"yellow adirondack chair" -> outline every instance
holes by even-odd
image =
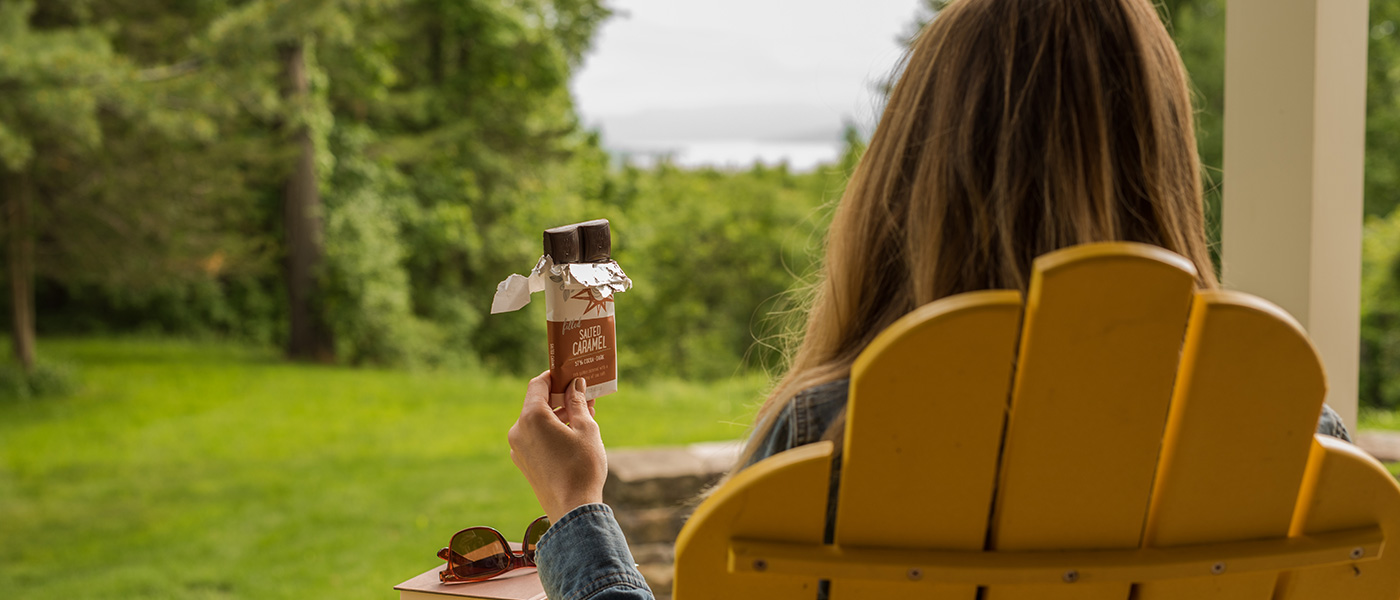
[[[1279,307],[1241,292],[1195,290],[1195,270],[1187,260],[1157,247],[1112,242],[1065,249],[1037,259],[1025,306],[1014,290],[961,294],[924,306],[881,333],[853,366],[833,545],[822,544],[834,445],[824,442],[780,453],[738,474],[697,509],[678,539],[675,600],[813,599],[820,580],[829,580],[831,599],[908,597],[974,600],[987,599],[1400,599],[1400,498],[1400,487],[1379,463],[1349,444],[1313,434],[1326,388],[1322,367],[1302,328]]]

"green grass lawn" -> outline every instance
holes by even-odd
[[[1358,429],[1363,430],[1377,429],[1382,430],[1400,430],[1400,412],[1394,411],[1385,411],[1363,408],[1358,415]],[[1400,479],[1400,463],[1386,463],[1387,470]]]
[[[1400,412],[1366,408],[1363,407],[1359,412],[1358,417],[1358,429],[1365,430],[1371,429],[1392,430],[1400,430]]]
[[[1363,408],[1358,413],[1358,430],[1400,430],[1400,411],[1387,411],[1376,409]],[[1400,463],[1384,463],[1391,474],[1400,479]]]
[[[0,402],[0,598],[393,598],[390,587],[437,564],[434,554],[458,528],[490,524],[514,539],[542,511],[509,458],[505,435],[518,412],[526,379],[457,372],[409,372],[286,364],[273,351],[204,342],[82,339],[42,341],[44,355],[77,366],[81,387],[70,397]],[[609,448],[739,438],[764,382],[751,377],[709,386],[665,380],[635,386],[624,380],[621,392],[598,401],[598,420]]]

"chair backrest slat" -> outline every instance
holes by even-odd
[[[990,550],[1051,550],[1136,548],[1140,543],[1163,429],[1196,280],[1195,270],[1187,260],[1159,248],[1137,244],[1074,247],[1039,257],[1029,290],[991,532]],[[1124,600],[1131,590],[1128,584],[1095,584],[1087,579],[1072,586],[991,586],[986,596],[989,600],[1062,598]]]
[[[1243,293],[1221,291],[1201,293],[1197,296],[1182,356],[1182,365],[1163,442],[1163,455],[1143,543],[1152,548],[1287,536],[1326,387],[1320,362],[1302,327],[1279,308]],[[1230,575],[1228,564],[1220,563],[1220,574],[1204,578],[1142,584],[1137,592],[1140,600],[1190,598],[1271,599],[1277,574]]]
[[[1281,577],[1277,600],[1312,600],[1392,598],[1400,597],[1400,551],[1393,539],[1400,531],[1400,485],[1394,478],[1385,476],[1385,468],[1359,448],[1336,439],[1318,435],[1313,440],[1303,487],[1291,530],[1292,535],[1304,535],[1357,528],[1379,524],[1391,539],[1387,541],[1379,561],[1363,565],[1345,565],[1301,570]]]
[[[698,507],[677,539],[674,599],[680,600],[761,598],[765,600],[810,600],[816,597],[820,580],[817,576],[773,577],[751,572],[735,573],[729,571],[729,547],[735,539],[821,544],[825,522],[833,445],[828,441],[797,448],[762,461],[738,473],[719,490]],[[711,527],[691,526],[707,522]]]
[[[980,551],[984,544],[994,485],[1021,311],[1020,294],[1009,290],[966,294],[930,304],[906,316],[879,335],[852,369],[835,538],[839,545]],[[832,582],[833,597],[893,597],[904,591],[881,582]],[[975,599],[977,586],[947,586],[928,591],[934,599]],[[899,397],[899,402],[881,401]]]

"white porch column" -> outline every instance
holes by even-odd
[[[1255,294],[1281,305],[1307,328],[1325,363],[1329,384],[1328,403],[1338,411],[1354,432],[1356,423],[1359,357],[1359,320],[1368,0],[1227,0],[1224,144],[1223,253],[1225,285]]]

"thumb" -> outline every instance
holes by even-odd
[[[565,422],[573,426],[579,423],[592,420],[585,396],[586,380],[581,377],[574,380],[567,395],[563,412],[567,414],[561,415]]]

